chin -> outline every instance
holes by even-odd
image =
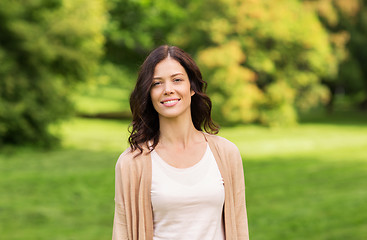
[[[159,113],[158,111],[159,116],[165,118],[176,118],[184,115],[184,113],[182,112],[171,111],[169,112],[161,112]]]
[[[172,119],[176,118],[180,116],[179,114],[159,114],[159,116],[163,118]]]

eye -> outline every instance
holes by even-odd
[[[160,81],[157,81],[153,82],[152,87],[153,85],[153,87],[161,84],[161,82]]]
[[[177,82],[179,82],[183,80],[180,78],[176,78],[172,81]]]

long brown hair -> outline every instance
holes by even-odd
[[[155,148],[159,140],[159,121],[158,114],[154,108],[151,99],[150,94],[153,78],[154,71],[157,64],[169,56],[179,62],[184,68],[189,78],[191,88],[195,93],[191,98],[191,116],[195,128],[200,131],[205,131],[212,134],[217,134],[219,130],[219,126],[212,121],[211,114],[212,104],[210,98],[205,94],[207,83],[202,79],[202,75],[198,67],[190,55],[179,48],[175,46],[162,45],[151,52],[145,60],[140,69],[135,87],[130,97],[130,107],[133,119],[129,131],[130,131],[129,142],[132,152],[139,148],[140,154],[143,152],[142,143],[152,150]],[[148,141],[152,141],[152,145],[148,147]]]

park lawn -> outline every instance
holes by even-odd
[[[365,239],[367,233],[367,118],[359,115],[359,121],[354,122],[338,121],[323,121],[316,123],[304,123],[294,127],[273,129],[256,126],[239,126],[221,129],[220,135],[236,143],[243,156],[245,173],[247,201],[250,235],[252,240],[293,239],[319,240],[330,239]],[[0,239],[10,240],[75,239],[111,239],[114,204],[114,165],[119,155],[127,146],[126,142],[128,122],[86,119],[74,119],[62,125],[60,132],[65,136],[62,148],[46,151],[42,151],[26,148],[6,148],[1,150],[0,157]]]
[[[100,113],[123,112],[130,112],[129,101],[129,94],[132,90],[130,89],[123,88],[110,85],[100,84],[95,85],[86,85],[80,86],[73,94],[72,98],[76,111],[80,114],[88,115],[92,115]]]

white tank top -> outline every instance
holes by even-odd
[[[153,240],[224,240],[223,209],[224,199],[225,195],[223,181],[214,157],[208,145],[207,149],[203,157],[198,163],[191,167],[182,169],[173,167],[160,158],[158,154],[153,150],[151,153],[152,163],[152,175],[151,198],[153,211],[154,233]]]

